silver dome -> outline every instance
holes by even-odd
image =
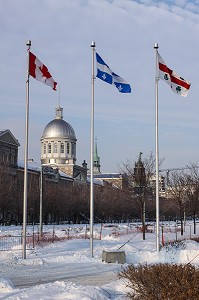
[[[74,130],[71,125],[64,120],[62,119],[55,119],[53,120],[47,124],[44,130],[41,138],[67,138],[69,139],[76,140],[76,138]]]

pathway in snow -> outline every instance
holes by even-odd
[[[59,280],[76,283],[82,285],[96,285],[100,286],[116,280],[118,272],[120,269],[120,265],[110,264],[91,264],[83,263],[79,264],[75,263],[67,263],[69,264],[58,265],[60,266],[55,265],[47,266],[46,265],[40,266],[32,266],[12,265],[0,270],[0,277],[2,276],[10,279],[14,286],[22,288],[45,283],[53,282]]]

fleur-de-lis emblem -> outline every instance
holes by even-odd
[[[116,86],[120,92],[122,89],[121,85],[117,86],[119,87]]]
[[[107,79],[106,78],[105,72],[102,76],[103,80]]]

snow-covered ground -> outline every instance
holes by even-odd
[[[99,225],[94,226],[93,257],[91,257],[90,248],[90,241],[87,237],[89,232],[87,226],[82,224],[80,225],[70,225],[48,226],[44,227],[44,232],[49,232],[53,230],[56,236],[63,237],[69,236],[74,238],[39,246],[31,247],[27,250],[27,258],[22,260],[22,251],[16,244],[11,251],[1,251],[1,238],[0,241],[0,299],[17,300],[21,299],[42,300],[52,299],[61,300],[105,300],[109,299],[120,300],[125,299],[126,289],[125,282],[118,278],[118,273],[121,269],[121,265],[117,263],[112,264],[102,262],[102,250],[115,251],[125,251],[126,257],[126,263],[123,267],[128,264],[146,263],[162,263],[166,262],[173,263],[192,263],[199,267],[199,243],[189,240],[184,241],[179,247],[168,247],[162,248],[160,252],[156,252],[156,236],[153,225],[150,231],[146,233],[146,240],[143,241],[141,232],[134,224],[106,225],[102,227]],[[164,228],[163,242],[181,239],[180,233],[175,224],[166,224]],[[21,228],[17,227],[9,227],[0,227],[0,236],[9,235],[16,235],[21,232]],[[184,236],[181,238],[189,238],[193,231],[192,225],[187,223]],[[27,231],[30,235],[33,227],[28,227]],[[197,224],[197,232],[199,232],[199,224]],[[194,236],[199,236],[198,233]]]

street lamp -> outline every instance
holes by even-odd
[[[40,179],[40,208],[39,223],[39,234],[41,238],[42,234],[42,230],[43,232],[42,224],[43,220],[42,222],[42,215],[43,207],[42,209],[43,203],[43,168],[41,164]]]
[[[135,194],[138,198],[141,203],[142,211],[141,210],[142,218],[143,238],[144,241],[145,239],[145,207],[146,185],[146,179],[145,168],[143,163],[141,159],[142,152],[140,152],[138,161],[135,163],[134,172],[134,176],[133,174],[134,180],[134,192]]]

